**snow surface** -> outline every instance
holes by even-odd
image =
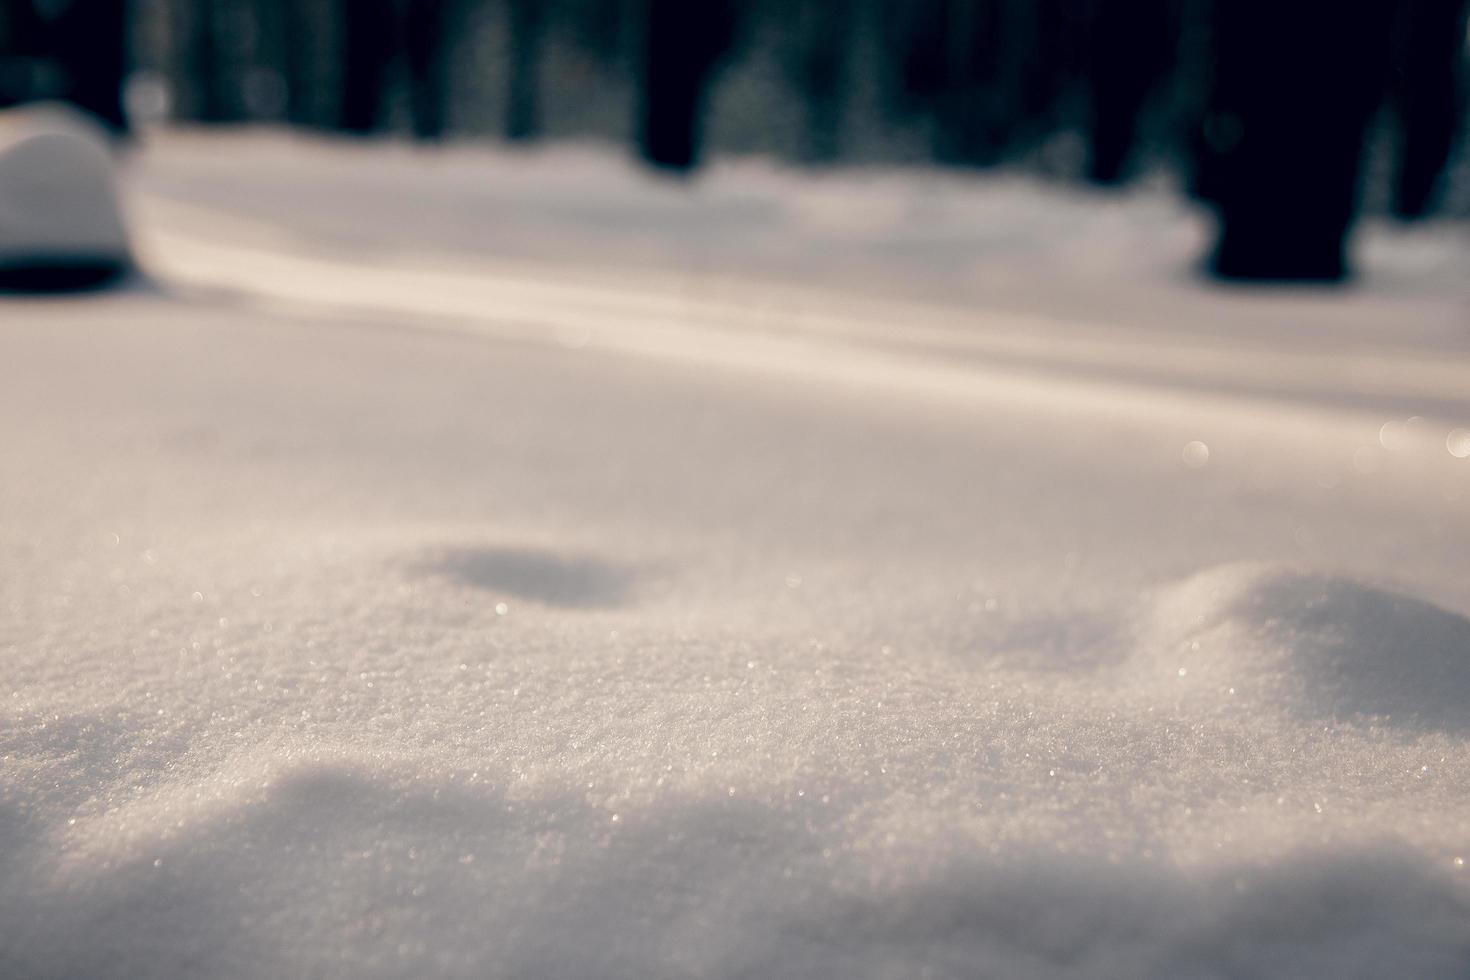
[[[926,173],[803,175],[752,163],[724,166],[690,187],[656,180],[595,149],[522,154],[312,142],[265,133],[156,136],[128,174],[139,249],[156,285],[83,298],[0,298],[0,975],[8,977],[1239,977],[1465,977],[1470,948],[1470,333],[1461,229],[1366,229],[1363,285],[1347,292],[1207,290],[1186,271],[1204,232],[1177,199],[1152,189],[1104,201],[1014,178],[979,183]]]

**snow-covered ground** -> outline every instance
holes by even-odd
[[[1462,229],[1364,230],[1361,286],[1342,292],[1206,289],[1187,270],[1204,232],[1176,197],[1147,188],[1115,201],[1011,177],[985,183],[926,173],[800,175],[753,162],[720,167],[689,187],[643,175],[605,151],[571,148],[528,154],[316,143],[260,133],[160,135],[129,166],[130,203],[151,286],[74,298],[0,298],[0,976],[13,977],[1378,977],[1464,977],[1470,963],[1470,265]]]

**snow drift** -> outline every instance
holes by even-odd
[[[1358,719],[1420,730],[1449,730],[1462,734],[1470,727],[1470,620],[1421,600],[1334,576],[1259,563],[1212,568],[1164,591],[1158,599],[1146,643],[1155,652],[1148,665],[1155,674],[1178,674],[1181,688],[1215,697],[1223,686],[1234,696],[1324,719]]]

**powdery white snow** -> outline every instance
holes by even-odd
[[[135,228],[157,287],[74,299],[0,299],[0,973],[6,976],[893,977],[1463,976],[1470,954],[1470,466],[1453,434],[1470,425],[1470,352],[1454,235],[1367,230],[1368,284],[1348,293],[1207,292],[1181,271],[1201,231],[1169,198],[1145,193],[1104,208],[1026,183],[976,184],[924,174],[801,176],[740,164],[690,188],[653,182],[594,150],[515,154],[325,145],[264,134],[160,136],[131,166]]]

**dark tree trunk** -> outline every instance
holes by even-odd
[[[211,123],[232,121],[238,118],[238,107],[227,86],[224,52],[222,46],[219,0],[200,0],[177,9],[184,28],[179,33],[186,46],[182,60],[185,72],[184,81],[189,98],[186,103],[194,120]]]
[[[883,7],[883,23],[880,41],[890,76],[888,108],[892,115],[902,118],[930,111],[948,83],[948,51],[945,40],[949,26],[946,0],[886,0]]]
[[[1210,265],[1215,275],[1233,279],[1331,281],[1347,276],[1346,241],[1357,206],[1361,160],[1367,124],[1380,97],[1393,0],[1363,0],[1350,4],[1314,0],[1280,3],[1273,0],[1216,0],[1212,28],[1216,70],[1201,140],[1202,160],[1197,187],[1215,206],[1222,227]]]
[[[594,56],[601,68],[610,69],[622,65],[625,57],[628,28],[633,10],[629,0],[570,0],[562,14],[577,45],[584,51]]]
[[[0,55],[7,59],[8,65],[0,61],[0,108],[40,97],[54,97],[59,95],[59,79],[47,79],[43,59],[48,53],[47,25],[43,22],[30,0],[5,0],[0,6]]]
[[[339,15],[341,26],[342,76],[339,124],[345,131],[362,134],[374,132],[381,127],[388,67],[391,59],[395,34],[394,11],[391,0],[340,0]]]
[[[124,0],[74,0],[55,26],[56,50],[68,76],[66,95],[69,101],[92,114],[117,133],[127,132],[127,121],[122,104],[122,89],[127,66],[127,5]]]
[[[510,0],[510,62],[509,95],[505,124],[505,137],[513,142],[533,139],[540,131],[539,85],[542,38],[545,26],[542,0]]]
[[[1089,95],[1090,99],[1088,180],[1101,184],[1115,184],[1127,178],[1128,160],[1137,138],[1139,120],[1148,99],[1171,64],[1177,35],[1171,0],[1098,0],[1090,26]]]
[[[1454,147],[1464,112],[1463,48],[1469,4],[1465,0],[1417,0],[1402,5],[1390,90],[1399,128],[1399,138],[1392,209],[1403,218],[1420,218],[1433,209],[1438,184]]]
[[[1044,129],[1057,126],[1059,104],[1067,93],[1078,84],[1087,67],[1083,42],[1087,34],[1085,12],[1074,0],[1032,0],[1026,41],[1029,51],[1023,62],[1018,95],[1021,112],[1039,128]]]
[[[411,113],[414,135],[420,139],[430,140],[439,139],[444,134],[450,53],[448,23],[451,16],[451,0],[408,0],[404,29],[404,42],[409,76]]]
[[[310,69],[313,59],[308,39],[312,34],[308,6],[298,0],[283,0],[279,3],[282,10],[281,22],[284,35],[281,42],[283,80],[286,87],[286,119],[294,125],[311,125],[318,122],[317,102],[312,97],[312,79]]]
[[[935,106],[934,157],[943,163],[985,165],[997,163],[1002,157],[1013,109],[1002,79],[1002,51],[1007,30],[1005,0],[950,0],[942,5],[943,29],[941,42],[943,79]]]
[[[1046,12],[1034,9],[1033,0],[889,0],[884,45],[895,69],[896,89],[889,103],[899,116],[928,117],[931,124],[932,154],[937,161],[965,165],[990,165],[998,162],[1015,146],[1027,120],[1027,98],[1045,98],[1044,67],[1038,75],[1038,48],[1028,42]]]
[[[831,161],[839,156],[848,85],[848,59],[854,33],[852,28],[857,12],[854,0],[802,0],[786,10],[793,22],[794,48],[790,57],[790,73],[794,87],[801,93],[805,112],[802,156],[809,161]]]
[[[647,0],[645,41],[639,99],[640,148],[645,159],[658,166],[685,171],[698,164],[702,140],[702,117],[709,87],[718,64],[734,43],[739,12],[737,0]]]

